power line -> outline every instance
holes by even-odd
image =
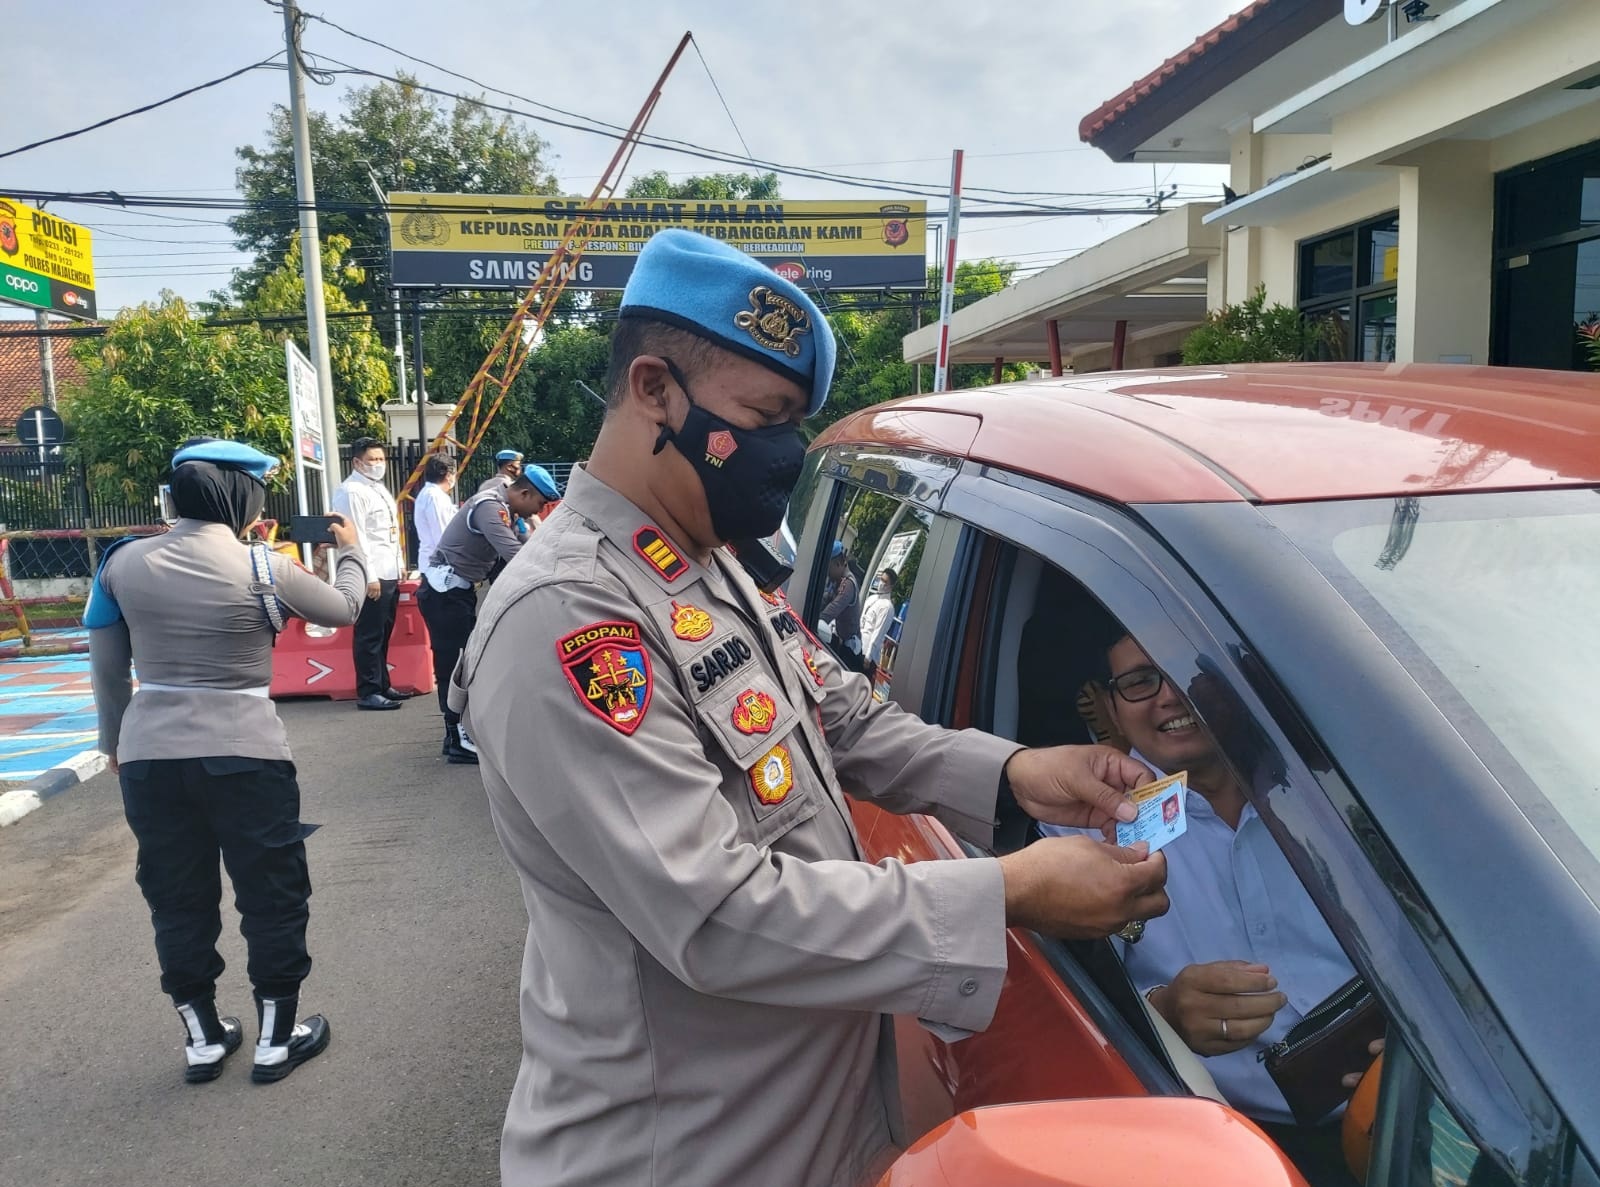
[[[43,139],[0,153],[0,160],[40,147],[74,138],[136,115],[142,114],[228,81],[255,70],[269,67],[283,51],[279,51],[261,61],[245,66],[219,77],[196,85],[154,102],[115,115],[78,129]]]
[[[697,40],[691,36],[691,42],[711,84],[728,117],[738,139],[748,158],[753,155],[710,68],[704,57]]]

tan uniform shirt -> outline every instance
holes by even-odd
[[[112,625],[90,631],[91,676],[100,728],[100,750],[122,761],[230,756],[288,760],[291,749],[272,700],[246,692],[271,686],[274,637],[254,575],[251,552],[226,525],[183,519],[168,533],[124,544],[108,557],[100,574],[101,587],[119,603],[123,618]],[[351,625],[361,612],[368,576],[362,552],[342,552],[332,586],[283,555],[271,552],[272,589],[286,614],[325,626]],[[130,666],[145,686],[134,696]]]
[[[887,1163],[898,1122],[890,1013],[973,1031],[990,1022],[1006,967],[1002,876],[995,860],[865,864],[840,783],[892,810],[932,812],[968,836],[988,840],[1001,768],[1017,745],[974,731],[945,731],[872,699],[865,679],[843,671],[780,601],[766,601],[725,551],[706,568],[680,557],[630,502],[578,469],[561,506],[494,585],[453,683],[452,705],[466,709],[497,829],[521,881],[530,921],[522,979],[523,1058],[503,1131],[502,1170],[505,1187],[593,1185],[855,1185]]]

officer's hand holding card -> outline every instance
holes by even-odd
[[[1129,823],[1118,822],[1116,826],[1116,843],[1128,848],[1140,841],[1146,842],[1152,854],[1179,837],[1186,831],[1187,823],[1185,804],[1187,772],[1181,772],[1134,789],[1129,795],[1138,812],[1137,818]]]

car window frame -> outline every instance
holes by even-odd
[[[1435,1083],[1450,1083],[1438,1061],[1476,1076],[1493,1068],[1516,1105],[1469,1112],[1449,1101],[1476,1142],[1506,1167],[1526,1176],[1538,1150],[1548,1150],[1555,1133],[1531,1128],[1528,1091],[1539,1087],[1519,1058],[1508,1069],[1473,1027],[1485,1019],[1466,1016],[1450,985],[1471,976],[1447,941],[1425,933],[1429,909],[1352,794],[1328,794],[1341,783],[1337,770],[1265,669],[1246,670],[1255,657],[1249,644],[1184,565],[1132,510],[989,465],[968,461],[944,498],[944,513],[1034,553],[1074,577],[1128,626],[1161,669],[1188,688],[1201,672],[1196,663],[1203,654],[1255,727],[1254,743],[1274,760],[1281,785],[1267,798],[1249,796],[1348,955],[1373,986],[1386,1010]],[[1375,951],[1384,946],[1384,927],[1376,922],[1399,899],[1410,909],[1403,924],[1434,960],[1416,974],[1418,1000],[1397,1001],[1393,980],[1374,977]],[[1442,1026],[1442,1012],[1454,1015],[1454,1030]]]

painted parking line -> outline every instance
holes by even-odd
[[[56,783],[55,775],[65,769],[88,771],[96,758],[97,726],[87,655],[54,655],[35,658],[14,657],[0,660],[0,780],[10,783]],[[52,633],[50,642],[65,642],[82,632]]]

